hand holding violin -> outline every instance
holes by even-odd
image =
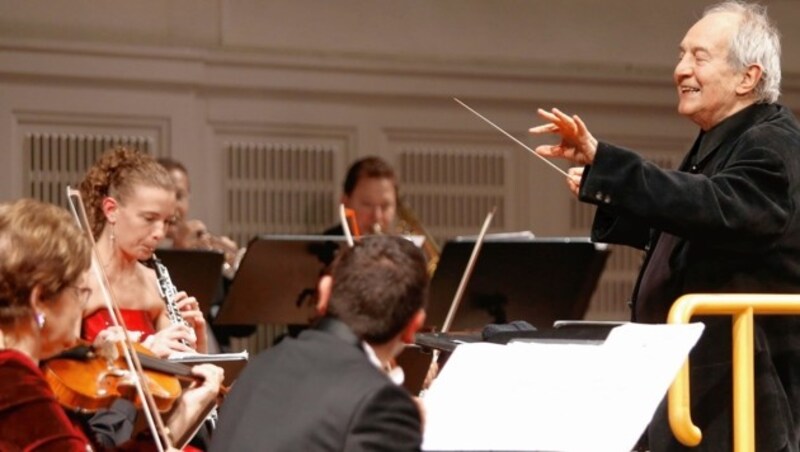
[[[217,366],[209,364],[200,364],[192,367],[191,373],[199,378],[185,389],[170,413],[167,423],[173,439],[181,438],[187,430],[197,425],[199,419],[204,419],[208,412],[213,408],[220,393],[224,376],[224,370]]]

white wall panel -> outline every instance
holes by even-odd
[[[186,163],[192,178],[192,216],[204,219],[214,233],[232,233],[241,241],[258,232],[312,232],[336,218],[333,212],[347,164],[358,157],[374,154],[393,162],[407,181],[400,189],[414,201],[418,215],[439,237],[475,232],[488,199],[501,204],[501,214],[493,230],[531,230],[539,236],[586,235],[593,208],[573,202],[562,176],[452,102],[456,95],[532,147],[549,139],[526,137],[527,128],[537,123],[536,107],[557,107],[582,116],[597,137],[630,147],[669,163],[680,157],[695,139],[696,127],[676,114],[671,75],[679,40],[707,1],[645,2],[631,0],[546,2],[525,0],[368,1],[254,0],[28,1],[0,0],[0,201],[26,195],[26,136],[145,137],[155,154],[172,156]],[[625,305],[639,261],[635,251],[614,251],[589,314],[598,318],[626,318]],[[796,110],[800,104],[800,30],[793,26],[800,18],[798,1],[768,1],[784,35],[784,102]]]

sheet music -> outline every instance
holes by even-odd
[[[425,399],[427,417],[423,447],[427,450],[547,450],[570,451],[630,451],[649,421],[687,355],[702,333],[703,324],[681,325],[651,325],[629,324],[615,328],[602,345],[524,343],[518,342],[507,345],[480,343],[462,345],[457,348],[427,393]]]

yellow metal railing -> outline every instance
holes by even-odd
[[[668,323],[688,323],[693,315],[733,315],[733,393],[733,418],[734,452],[755,452],[753,345],[754,314],[800,314],[800,295],[762,294],[690,294],[681,297],[673,304],[668,317]],[[668,401],[670,426],[677,439],[686,446],[697,446],[703,437],[700,429],[692,423],[690,405],[689,363],[688,358],[669,390]]]

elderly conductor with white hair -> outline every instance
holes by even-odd
[[[632,246],[648,251],[632,296],[632,315],[634,322],[663,323],[673,302],[684,293],[800,293],[800,125],[787,108],[777,104],[781,79],[779,35],[763,7],[733,0],[710,6],[682,39],[674,75],[678,98],[678,111],[700,127],[699,135],[677,170],[663,170],[636,153],[595,138],[578,116],[569,116],[556,109],[538,112],[548,123],[530,129],[533,134],[554,133],[560,137],[559,144],[538,146],[538,154],[566,159],[579,166],[570,170],[567,185],[581,201],[598,205],[592,231],[593,240]],[[795,316],[757,316],[755,330],[756,443],[758,451],[797,451],[800,434],[800,319]],[[727,317],[705,317],[706,331],[690,357],[690,379],[693,420],[703,433],[703,441],[694,450],[732,451],[731,320]],[[666,402],[661,403],[648,429],[649,447],[654,451],[686,449],[673,437],[667,422]]]

